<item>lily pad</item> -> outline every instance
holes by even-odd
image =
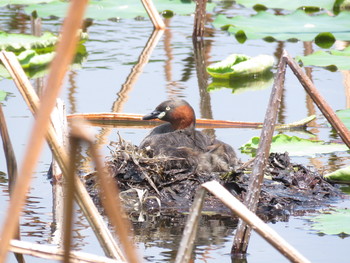
[[[223,88],[227,88],[232,90],[232,93],[238,94],[243,92],[250,91],[266,89],[272,86],[273,82],[273,72],[269,71],[263,74],[253,75],[255,76],[234,77],[230,79],[214,79],[213,82],[208,85],[207,90],[210,92],[222,89]]]
[[[32,79],[44,76],[49,72],[47,67],[54,57],[56,52],[50,52],[41,54],[33,50],[26,50],[17,55],[16,56],[25,72],[28,77]],[[88,54],[84,45],[80,44],[77,49],[77,52],[73,64],[70,66],[73,68],[80,68],[82,64],[86,58]],[[7,78],[12,78],[8,72],[4,66],[0,64],[0,79]]]
[[[133,18],[141,16],[144,17],[148,17],[148,16],[140,0],[117,1],[113,0],[90,0],[88,8],[84,17],[99,20],[106,20],[112,18]],[[57,0],[43,5],[39,4],[35,5],[31,5],[24,9],[29,14],[36,10],[39,17],[48,17],[53,16],[62,18],[66,16],[68,8],[69,2],[64,2]],[[155,6],[160,13],[171,10],[173,12],[180,15],[187,15],[193,13],[195,9],[195,1],[167,0],[154,0],[153,2]],[[216,6],[212,3],[207,3],[207,10],[210,11]]]
[[[322,14],[311,16],[300,10],[298,10],[288,15],[275,15],[268,12],[262,11],[255,15],[250,17],[244,16],[236,16],[232,18],[228,18],[223,15],[218,15],[213,24],[216,28],[226,28],[231,34],[235,34],[244,32],[245,36],[249,39],[260,39],[285,40],[289,40],[296,39],[304,41],[313,41],[318,34],[325,32],[329,33],[338,40],[350,40],[350,12],[342,12],[337,16],[330,16],[327,14]]]
[[[283,134],[278,134],[272,138],[272,140],[270,152],[281,153],[288,152],[290,156],[314,156],[317,154],[322,154],[350,150],[347,146],[343,144],[330,143],[326,143],[322,141],[316,141],[305,139],[300,138],[295,136],[290,136]],[[244,153],[255,156],[260,140],[260,137],[253,137],[251,140],[240,148],[241,152]]]
[[[292,0],[294,1],[286,0],[273,0],[275,1],[267,0],[237,0],[236,3],[242,5],[246,7],[253,7],[258,5],[263,6],[267,8],[276,9],[295,10],[301,8],[320,8],[328,10],[332,10],[335,0]]]
[[[11,51],[17,53],[29,49],[36,49],[34,50],[42,49],[46,49],[48,48],[52,50],[54,46],[58,41],[58,37],[53,34],[49,32],[45,32],[42,36],[39,37],[31,35],[21,34],[9,34],[5,32],[0,32],[0,49],[3,49],[7,51]]]
[[[350,107],[349,109],[341,110],[336,111],[336,115],[339,117],[346,127],[350,130]]]
[[[58,0],[0,0],[0,6],[15,5],[22,5],[35,4],[46,3],[56,1]]]
[[[346,168],[339,169],[335,171],[324,176],[327,179],[334,182],[343,183],[350,183],[350,167],[344,167]]]
[[[261,55],[252,58],[248,56],[241,54],[233,54],[223,60],[217,63],[211,65],[207,67],[207,71],[212,77],[220,79],[231,79],[229,78],[240,76],[240,77],[257,74],[261,74],[266,71],[271,69],[274,63],[274,57],[267,55]]]
[[[8,93],[2,90],[0,90],[0,102],[6,100]]]
[[[319,232],[329,235],[334,235],[345,234],[350,235],[350,209],[338,209],[330,213],[324,213],[311,218],[310,219],[313,223],[311,228]]]
[[[297,56],[296,59],[302,62],[304,66],[310,66],[331,67],[335,67],[340,70],[346,70],[350,69],[350,47],[348,47],[341,51],[337,50],[323,51],[317,51],[307,56]]]

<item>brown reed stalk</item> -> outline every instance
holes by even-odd
[[[244,202],[247,207],[254,213],[256,211],[260,195],[262,182],[264,177],[264,173],[268,156],[270,151],[272,138],[277,118],[277,114],[279,109],[285,76],[286,66],[286,55],[284,52],[279,63],[277,73],[271,93],[268,108],[265,116],[264,123],[261,133],[260,140],[253,166],[252,173],[250,177],[247,193]],[[250,237],[251,229],[243,220],[239,220],[238,228],[237,227],[231,252],[234,255],[246,254]]]
[[[2,139],[4,152],[6,161],[8,178],[8,184],[10,196],[11,199],[12,194],[12,190],[14,186],[17,176],[17,163],[16,159],[9,134],[8,132],[6,120],[3,111],[1,103],[0,104],[0,132]],[[23,255],[19,253],[14,253],[16,258],[19,263],[25,262]],[[19,223],[16,228],[15,240],[16,239],[20,240],[20,228]]]
[[[64,186],[64,210],[63,235],[64,255],[63,262],[68,263],[70,262],[70,255],[72,239],[72,234],[74,215],[74,193],[76,188],[75,183],[74,177],[76,176],[78,163],[78,140],[71,136],[69,140],[70,151],[69,174],[65,177]]]
[[[56,247],[46,245],[23,241],[15,240],[11,240],[10,246],[10,250],[16,253],[27,254],[33,257],[39,257],[39,258],[60,261],[64,260],[63,259],[63,254],[64,254],[63,250]],[[125,263],[125,261],[117,260],[95,255],[90,253],[83,252],[77,251],[71,251],[70,258],[71,262],[90,263]]]
[[[204,34],[206,14],[206,6],[207,0],[196,0],[196,6],[194,22],[194,27],[192,37],[193,39],[202,38],[203,38]]]
[[[236,198],[224,187],[216,181],[211,181],[202,184],[198,190],[190,211],[185,227],[176,258],[175,263],[186,263],[190,262],[191,257],[196,234],[201,214],[202,205],[207,191],[208,191],[216,197],[241,219],[245,222],[283,255],[292,262],[303,263],[309,263],[311,262],[307,259],[286,241],[275,231],[271,228],[252,212],[242,203]]]
[[[142,3],[152,22],[155,29],[165,29],[165,25],[157,10],[152,1],[153,0],[141,0]]]
[[[306,74],[290,55],[285,51],[284,51],[287,61],[288,65],[296,76],[308,94],[323,114],[328,121],[337,132],[340,136],[345,144],[350,148],[350,133],[344,124],[335,113],[327,102],[321,95],[310,79]]]
[[[127,259],[127,262],[134,263],[140,262],[137,253],[133,244],[131,226],[124,211],[123,206],[119,197],[120,193],[114,178],[110,174],[101,158],[101,154],[99,152],[97,147],[94,142],[94,138],[86,130],[82,128],[82,122],[76,122],[72,127],[71,133],[73,137],[84,141],[89,144],[92,158],[95,163],[97,172],[97,179],[101,188],[100,190],[101,200],[111,224],[118,234],[121,243],[124,249],[125,255]]]
[[[13,194],[14,198],[11,199],[1,231],[0,248],[0,262],[4,262],[7,255],[10,240],[15,236],[16,228],[19,221],[20,213],[25,203],[26,195],[29,189],[32,174],[34,170],[40,154],[44,141],[46,130],[49,125],[50,115],[55,105],[56,99],[59,93],[62,82],[67,69],[73,58],[78,40],[78,31],[81,26],[83,17],[88,1],[86,0],[81,1],[73,0],[70,5],[68,16],[64,22],[61,39],[57,46],[56,55],[50,66],[50,72],[44,93],[42,103],[36,116],[36,120],[32,129],[27,147],[26,148],[24,160],[19,171],[19,176],[14,188]]]
[[[86,189],[80,179],[76,177],[74,177],[76,188],[75,196],[78,203],[91,226],[103,249],[108,256],[124,261],[125,261],[124,257],[104,221],[90,197]],[[36,114],[39,107],[39,100],[35,92],[14,54],[13,53],[1,51],[0,54],[0,59],[9,71],[17,86],[33,114]],[[62,147],[57,138],[55,130],[52,125],[49,125],[47,133],[47,140],[54,156],[65,176],[69,173],[68,163],[69,163],[68,153]]]

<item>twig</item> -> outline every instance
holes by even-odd
[[[326,101],[321,95],[312,82],[309,77],[305,74],[297,63],[291,58],[289,54],[285,51],[285,55],[287,59],[287,63],[290,67],[304,88],[320,110],[332,126],[339,134],[345,144],[350,148],[350,132],[335,113]]]
[[[44,141],[45,134],[49,123],[50,115],[55,104],[64,76],[69,65],[72,61],[78,39],[78,29],[80,28],[87,3],[87,0],[83,1],[72,1],[70,5],[68,16],[63,26],[63,32],[61,40],[57,46],[57,53],[50,67],[51,73],[48,78],[47,84],[43,96],[44,99],[38,112],[36,118],[25,153],[25,157],[19,172],[19,178],[16,183],[13,192],[14,199],[12,198],[3,223],[0,244],[0,262],[4,262],[6,257],[10,240],[15,236],[16,228],[19,221],[19,215],[25,203],[26,195],[29,189],[32,174],[37,163]]]
[[[256,211],[261,189],[262,182],[264,177],[264,173],[266,161],[269,155],[270,147],[276,121],[282,93],[285,76],[286,64],[286,57],[284,53],[280,60],[277,73],[272,90],[268,108],[266,113],[263,127],[260,138],[260,142],[254,162],[253,167],[252,174],[250,177],[249,184],[244,203],[252,212]],[[251,230],[244,221],[240,220],[236,232],[231,252],[233,254],[245,254],[248,246]]]

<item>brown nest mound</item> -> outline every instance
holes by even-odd
[[[250,166],[225,173],[203,172],[192,165],[185,159],[160,156],[149,158],[144,150],[141,150],[136,146],[121,139],[117,142],[112,144],[113,149],[107,163],[109,169],[121,192],[121,196],[127,209],[154,211],[169,209],[179,212],[188,211],[198,188],[202,183],[212,180],[217,180],[229,190],[238,199],[243,200],[248,187]],[[328,204],[342,196],[338,188],[329,183],[316,171],[299,164],[291,163],[288,154],[270,154],[258,207],[258,214],[266,220],[287,220],[290,214],[298,214]],[[216,213],[229,213],[228,209],[213,196],[207,195],[203,209]],[[93,173],[84,179],[89,192],[95,201],[99,203],[98,188]]]

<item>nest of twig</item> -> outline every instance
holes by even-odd
[[[186,159],[160,156],[149,158],[146,151],[120,138],[119,141],[111,144],[111,156],[107,159],[107,164],[112,175],[115,178],[121,192],[121,196],[127,208],[136,210],[145,209],[149,210],[172,209],[187,211],[200,184],[212,180],[217,180],[227,188],[239,199],[243,200],[248,187],[250,165],[243,165],[241,169],[237,169],[227,173],[209,172],[204,172],[189,164]],[[298,164],[292,164],[287,153],[282,154],[271,154],[268,165],[257,212],[267,220],[286,220],[290,214],[296,211],[307,210],[311,207],[323,205],[330,202],[333,198],[341,195],[338,189],[326,181],[315,171]],[[228,210],[213,197],[207,196],[204,208],[221,213]],[[92,175],[85,178],[91,195],[98,201],[98,188]]]

